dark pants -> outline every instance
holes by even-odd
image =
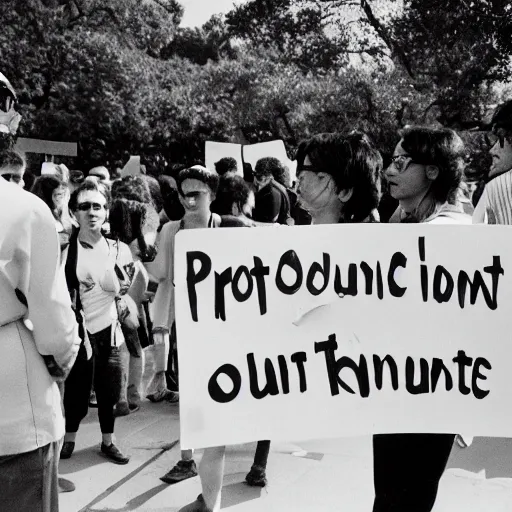
[[[111,347],[111,327],[94,334],[88,334],[93,348],[93,356],[88,362],[85,347],[81,346],[77,359],[65,383],[64,404],[66,423],[66,432],[72,433],[77,432],[81,421],[87,415],[91,385],[94,376],[94,385],[98,406],[98,413],[101,432],[105,434],[114,433],[114,406],[120,400],[123,373],[120,355],[118,347]]]
[[[268,458],[270,447],[270,440],[264,440],[262,441],[258,441],[256,450],[254,458],[253,466],[258,466],[265,471],[266,469]]]
[[[452,447],[455,435],[451,434],[387,434],[373,436],[374,462],[374,475],[375,497],[373,512],[430,512],[434,505],[436,498],[440,479],[445,469]]]
[[[31,512],[58,512],[58,477],[57,472],[59,456],[60,440],[30,452],[6,456],[0,456],[0,511]]]

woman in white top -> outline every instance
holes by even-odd
[[[112,461],[119,464],[126,464],[130,460],[112,442],[114,427],[114,407],[120,397],[123,374],[121,360],[121,351],[125,350],[123,337],[118,318],[116,299],[128,290],[134,271],[134,265],[130,250],[126,244],[105,238],[102,232],[102,227],[106,221],[110,202],[110,194],[105,186],[93,180],[87,180],[72,193],[70,205],[80,229],[71,236],[65,269],[67,282],[81,329],[83,341],[77,360],[65,384],[64,403],[66,419],[66,433],[60,458],[69,458],[73,452],[77,430],[81,421],[87,413],[94,365],[94,384],[98,405],[98,413],[102,436],[101,452]]]

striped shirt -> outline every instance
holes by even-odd
[[[512,225],[512,170],[498,176],[492,180],[486,185],[483,193],[475,209],[473,216],[473,223],[497,224]]]

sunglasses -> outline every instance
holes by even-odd
[[[20,184],[22,180],[22,176],[18,174],[12,173],[6,173],[1,175],[6,181],[11,182],[18,184]]]
[[[397,171],[400,174],[404,172],[412,161],[413,161],[411,156],[402,154],[403,155],[398,155],[391,157],[391,163]]]
[[[498,141],[501,149],[503,148],[508,135],[508,132],[502,128],[493,127],[491,133],[486,133],[484,136],[486,142],[490,148],[494,146]]]
[[[182,192],[182,197],[183,197],[187,200],[195,200],[199,199],[200,196],[207,193],[206,191],[195,191],[184,194]]]
[[[91,207],[93,211],[99,211],[103,209],[104,207],[105,206],[98,203],[88,202],[82,202],[77,205],[77,210],[84,212],[90,211]]]

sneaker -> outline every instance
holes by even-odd
[[[198,475],[197,469],[194,460],[181,460],[166,474],[159,479],[166,483],[173,484],[194,477]]]
[[[193,502],[181,508],[178,512],[211,512],[211,510],[207,508],[207,507],[204,501],[202,494],[200,494],[197,499]]]
[[[75,491],[76,487],[73,482],[69,480],[59,476],[58,479],[58,492],[61,493],[71,492]]]
[[[165,388],[150,394],[148,394],[146,398],[148,398],[151,402],[155,403],[160,402],[164,400],[166,400],[169,395],[172,395],[173,392]]]
[[[114,416],[116,417],[125,416],[130,414],[130,409],[127,402],[125,401],[121,401],[116,404],[114,411]]]
[[[261,467],[262,466],[252,465],[250,472],[246,476],[246,483],[251,486],[260,487],[264,487],[268,484],[266,476],[265,468]]]
[[[75,446],[75,442],[73,442],[67,441],[69,442],[64,442],[60,453],[60,459],[69,459],[71,456],[74,450]]]
[[[103,442],[101,445],[101,452],[109,459],[113,462],[117,464],[123,465],[129,463],[130,457],[123,455],[117,447],[113,443],[107,446]]]
[[[130,403],[128,404],[129,412],[132,413],[137,412],[140,408],[140,406],[138,404],[134,403]]]
[[[179,402],[179,393],[175,391],[169,391],[169,394],[166,396],[165,400],[169,403],[174,404],[178,404]]]

